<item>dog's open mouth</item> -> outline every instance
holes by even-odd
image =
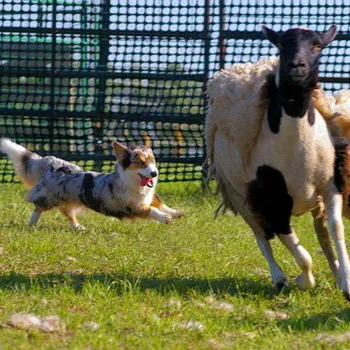
[[[143,187],[145,186],[152,187],[154,186],[153,179],[154,178],[149,178],[141,174],[138,174],[141,180],[140,186],[141,185]]]

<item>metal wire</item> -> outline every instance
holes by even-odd
[[[320,79],[328,90],[349,89],[350,48],[349,44],[350,2],[343,0],[304,1],[258,0],[136,0],[1,0],[0,8],[0,136],[10,138],[41,154],[51,154],[78,163],[86,169],[112,171],[114,161],[110,143],[116,139],[129,145],[144,144],[152,147],[160,165],[161,181],[183,181],[201,179],[205,150],[203,134],[206,103],[205,90],[207,80],[218,70],[238,62],[254,61],[266,55],[276,54],[276,50],[261,36],[260,25],[264,23],[276,30],[285,30],[292,26],[303,26],[323,32],[331,23],[337,24],[339,32],[337,39],[324,52],[320,67]],[[0,158],[0,182],[14,181],[13,168],[5,158]]]

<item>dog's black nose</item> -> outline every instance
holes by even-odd
[[[152,171],[150,174],[152,178],[156,177],[158,175],[157,171]]]

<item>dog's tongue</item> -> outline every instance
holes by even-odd
[[[148,178],[144,176],[141,176],[141,186],[151,185],[153,184],[153,180],[152,178]]]

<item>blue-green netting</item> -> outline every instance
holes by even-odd
[[[9,137],[41,154],[49,153],[78,163],[87,169],[111,171],[114,160],[110,144],[116,139],[129,145],[144,144],[152,146],[161,169],[161,181],[179,181],[201,179],[201,165],[206,154],[203,137],[206,102],[204,94],[206,82],[219,69],[240,62],[254,61],[266,55],[276,54],[276,50],[261,35],[260,26],[264,23],[276,30],[285,30],[291,27],[302,26],[322,31],[335,22],[340,33],[330,47],[325,49],[321,63],[321,80],[327,89],[336,90],[349,87],[350,49],[349,42],[350,2],[333,0],[314,1],[220,0],[0,0],[0,136]],[[13,181],[13,168],[3,157],[0,161],[0,182]]]

